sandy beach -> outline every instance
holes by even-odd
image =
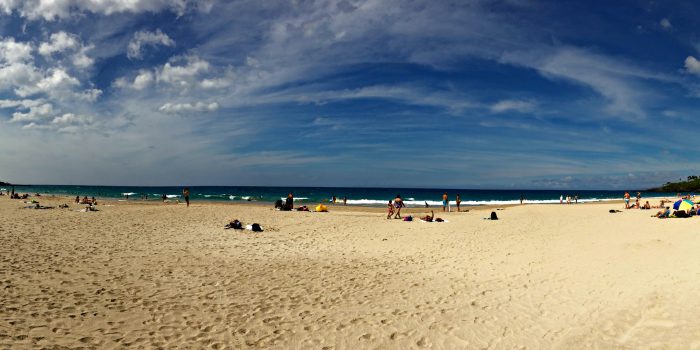
[[[382,209],[330,207],[330,213],[278,212],[267,206],[195,203],[187,209],[184,205],[113,201],[100,203],[98,212],[76,212],[80,208],[65,198],[41,199],[42,205],[70,204],[70,209],[31,210],[20,201],[0,196],[0,349],[64,348],[359,349],[589,349],[700,348],[700,323],[696,317],[700,302],[700,235],[697,229],[700,218],[662,220],[649,217],[657,210],[626,210],[611,215],[608,210],[623,207],[618,203],[513,206],[497,211],[500,221],[484,220],[490,209],[472,209],[468,212],[435,213],[450,222],[432,223],[387,220]],[[266,232],[223,230],[224,225],[232,219],[261,224]]]

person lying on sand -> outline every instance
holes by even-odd
[[[666,207],[665,209],[659,211],[654,215],[651,216],[653,217],[664,218],[668,218],[670,215],[671,214],[670,207]]]
[[[419,218],[422,220],[428,222],[432,222],[434,218],[434,214],[432,210],[431,211],[431,215],[427,215],[423,217]]]

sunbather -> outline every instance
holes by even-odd
[[[666,208],[657,212],[653,217],[664,218],[668,218],[670,215],[671,214],[670,207],[666,207]]]

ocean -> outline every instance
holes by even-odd
[[[525,203],[558,204],[560,196],[579,196],[579,202],[596,202],[622,199],[624,191],[560,190],[495,190],[447,189],[383,188],[312,187],[267,187],[245,186],[190,186],[190,201],[214,201],[244,203],[249,202],[273,203],[277,200],[285,198],[290,191],[295,195],[295,205],[328,203],[335,195],[339,204],[343,204],[343,198],[347,198],[347,205],[364,206],[384,206],[399,193],[409,207],[441,206],[442,193],[447,192],[452,206],[455,205],[455,195],[460,194],[463,206],[496,205],[519,204],[522,195],[525,199]],[[182,187],[98,186],[52,185],[32,185],[30,186],[16,186],[14,191],[22,193],[52,194],[66,196],[84,196],[111,199],[125,199],[127,194],[130,200],[141,200],[146,196],[148,201],[160,201],[163,194],[172,200],[182,199]],[[643,193],[643,197],[676,197],[675,193]],[[633,199],[637,191],[630,190]],[[0,190],[5,191],[7,186],[0,186]]]

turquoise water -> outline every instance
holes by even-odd
[[[191,186],[190,191],[191,201],[258,202],[273,202],[279,199],[284,199],[290,191],[294,193],[295,204],[312,204],[331,201],[332,196],[336,196],[340,204],[346,196],[348,205],[383,206],[399,193],[408,206],[441,205],[442,194],[447,191],[452,205],[454,205],[455,195],[460,194],[463,206],[518,204],[522,195],[527,203],[559,203],[560,195],[579,195],[579,202],[589,202],[622,199],[623,191],[597,191],[583,190],[579,191],[541,190],[490,190],[444,189],[380,188],[309,187],[264,187],[242,186]],[[130,200],[140,200],[147,195],[149,201],[160,201],[163,193],[172,199],[182,199],[182,187],[99,186],[49,185],[15,186],[15,192],[35,194],[34,193],[117,199],[123,199],[127,193]],[[676,193],[643,193],[643,197],[675,197]],[[629,191],[634,197],[637,191]]]

